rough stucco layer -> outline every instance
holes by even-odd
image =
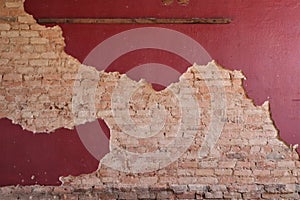
[[[278,134],[271,120],[268,103],[256,107],[247,97],[242,86],[243,75],[239,72],[226,70],[211,61],[207,66],[193,66],[181,76],[180,81],[159,92],[154,91],[145,81],[136,82],[118,73],[97,72],[93,67],[84,66],[63,51],[64,44],[60,27],[46,28],[37,24],[32,17],[24,12],[22,1],[0,0],[0,116],[9,118],[26,129],[35,132],[51,131],[61,127],[73,128],[77,124],[81,124],[102,117],[111,129],[110,152],[101,161],[98,169],[95,173],[73,177],[62,177],[63,186],[57,187],[46,186],[4,187],[0,188],[1,199],[26,198],[89,199],[175,199],[192,199],[239,198],[248,199],[263,198],[267,199],[276,198],[297,199],[299,190],[298,179],[300,165],[297,153],[277,138]],[[175,138],[179,141],[173,146],[168,146]],[[142,155],[153,155],[146,158]],[[155,123],[152,119],[159,119]],[[163,148],[165,154],[161,153]]]

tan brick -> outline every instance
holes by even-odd
[[[20,31],[20,35],[24,37],[38,37],[39,35],[38,31]]]
[[[171,199],[172,195],[172,192],[170,191],[159,191],[157,195],[157,199]]]
[[[22,81],[22,75],[20,74],[11,73],[9,74],[4,74],[3,79],[5,81],[17,81],[15,82],[19,81]]]
[[[292,173],[291,170],[287,169],[272,169],[271,171],[271,175],[275,177],[290,176],[291,176]],[[294,176],[298,176],[298,174],[294,174],[295,170],[293,170],[293,174]],[[297,168],[296,170],[298,170]]]
[[[19,24],[19,29],[24,30],[29,30],[29,25],[25,24]]]
[[[206,177],[198,177],[196,182],[190,182],[190,184],[200,183],[203,184],[216,184],[218,183],[218,179],[216,177],[208,176]]]
[[[183,168],[185,169],[178,169],[177,172],[178,176],[194,176],[195,174],[195,169]]]
[[[197,177],[179,177],[178,179],[178,183],[181,184],[193,184],[198,182]],[[206,178],[208,177],[203,177]]]
[[[0,24],[0,31],[6,31],[10,30],[11,26],[8,24]]]
[[[224,176],[231,175],[233,174],[233,170],[231,169],[215,169],[215,172],[214,173],[219,176],[223,176],[226,175]]]
[[[32,67],[19,67],[15,70],[19,73],[22,74],[32,73],[36,70]]]
[[[155,185],[158,181],[158,177],[140,177],[140,185],[144,185],[148,186]]]
[[[0,37],[0,43],[4,46],[3,44],[9,44],[9,38],[4,37],[6,38]],[[7,48],[4,49],[3,47],[3,50],[6,50]],[[0,51],[1,53],[1,49],[0,47]]]
[[[279,161],[277,164],[278,167],[281,168],[289,168],[290,169],[295,168],[295,162],[293,161],[289,161],[283,160],[285,161]]]
[[[0,58],[0,65],[6,65],[9,61],[9,59],[4,59]]]
[[[253,183],[255,179],[252,177],[235,177],[236,183],[239,184],[243,185],[244,184],[248,184]]]
[[[258,170],[254,169],[253,171],[253,175],[258,176],[270,176],[271,175],[270,170]]]
[[[29,44],[29,39],[28,38],[20,37],[12,37],[11,39],[10,37],[10,42],[11,44],[15,44],[22,45]]]
[[[42,53],[41,56],[42,58],[51,59],[58,58],[59,57],[56,53],[52,52],[45,52],[47,53]]]
[[[30,60],[29,63],[31,66],[47,66],[48,64],[48,60],[44,59],[37,59],[33,60]]]
[[[219,192],[205,192],[205,198],[208,199],[223,199],[223,193],[218,191]]]
[[[45,30],[45,26],[44,26],[37,24],[31,24],[30,27],[31,30],[37,30],[38,31]]]
[[[234,170],[233,174],[239,176],[250,176],[252,173],[252,171],[248,169],[238,169]]]
[[[275,194],[263,193],[262,196],[263,199],[281,199],[280,196],[280,194]]]
[[[182,194],[177,194],[176,197],[176,199],[180,199],[178,200],[183,199],[187,199],[185,200],[190,199],[195,199],[196,193],[194,192],[186,192]]]
[[[250,161],[237,161],[236,166],[236,168],[242,168],[246,169],[255,168],[255,163]]]
[[[277,183],[288,184],[297,183],[298,179],[297,181],[297,177],[289,176],[291,177],[278,177],[276,178],[277,182]]]
[[[218,166],[218,168],[234,168],[236,165],[237,161],[232,160],[230,161],[219,161]]]
[[[36,22],[33,17],[28,15],[29,16],[19,16],[18,18],[18,22],[21,23],[28,23],[26,24],[30,23],[28,24],[35,23]]]
[[[37,45],[39,44],[35,45],[34,46],[34,51],[36,52],[40,52],[40,53],[48,51],[47,50],[46,46],[47,47],[48,46],[42,45]],[[57,60],[55,63],[57,64]]]
[[[175,185],[171,185],[170,188],[175,194],[180,194],[184,193],[188,191],[188,186],[186,185],[179,185],[173,184]]]
[[[1,31],[1,36],[4,37],[18,37],[19,35],[19,31]]]
[[[31,53],[25,52],[27,53],[22,53],[21,55],[22,59],[30,59],[28,60],[32,59],[35,59],[40,58],[40,54],[36,53]]]
[[[214,174],[214,169],[196,169],[196,176],[210,176]]]
[[[12,2],[9,1],[5,2],[5,7],[10,8],[16,8],[23,7],[23,2],[22,1],[18,1]]]
[[[249,145],[266,145],[268,141],[267,138],[252,138],[254,139],[249,139]]]
[[[41,38],[35,37],[37,38],[30,38],[30,43],[33,44],[46,44],[50,41],[49,40],[45,38]]]
[[[200,161],[199,163],[200,167],[207,168],[214,168],[218,166],[217,160],[213,160],[215,161]]]

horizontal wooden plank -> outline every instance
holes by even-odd
[[[36,20],[39,22],[37,23],[44,24],[228,24],[232,21],[228,18],[40,18]]]

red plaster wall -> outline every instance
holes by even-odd
[[[87,0],[83,1],[73,0],[64,1],[54,0],[26,0],[25,9],[36,18],[43,17],[140,17],[144,16],[159,17],[230,17],[234,21],[228,25],[168,25],[158,26],[176,30],[188,35],[198,41],[210,54],[219,63],[231,69],[241,69],[247,77],[244,85],[250,98],[254,99],[256,104],[261,104],[266,100],[270,100],[272,116],[282,138],[290,144],[300,143],[300,88],[299,84],[300,70],[300,2],[296,0],[283,0],[279,1],[267,0],[240,1],[236,0],[225,1],[221,0],[191,0],[188,6],[182,6],[175,3],[166,7],[158,0],[149,1],[145,0],[133,1],[125,0],[105,1]],[[17,125],[12,125],[8,119],[0,119],[0,150],[1,154],[0,165],[0,185],[19,184],[23,185],[36,183],[48,185],[59,184],[58,177],[63,175],[88,173],[97,169],[98,161],[91,156],[82,144],[75,130],[71,131],[64,129],[58,130],[51,134],[33,134],[23,130]],[[63,24],[63,28],[67,52],[82,61],[89,52],[99,43],[112,35],[131,28],[142,27],[142,25],[71,25]],[[107,70],[125,72],[134,66],[151,61],[168,64],[183,72],[189,64],[185,61],[178,58],[174,59],[173,55],[149,50],[132,52],[119,58]]]

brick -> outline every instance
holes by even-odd
[[[1,31],[1,36],[4,37],[18,37],[19,35],[19,31]]]
[[[216,184],[218,183],[218,179],[216,177],[212,177],[206,176],[208,177],[198,177],[196,182],[193,183],[211,184]],[[191,181],[190,183],[192,183]]]
[[[37,59],[33,60],[30,60],[29,63],[31,66],[47,66],[48,64],[48,60],[44,59]]]
[[[255,170],[257,169],[253,170],[253,175],[258,176],[270,176],[271,175],[270,170]]]
[[[18,22],[21,23],[27,23],[32,24],[30,23],[35,23],[35,21],[33,17],[28,15],[29,16],[19,16],[18,18]]]
[[[249,139],[249,145],[266,145],[268,141],[267,138],[256,138],[252,139]]]
[[[157,199],[172,199],[172,192],[168,191],[161,191],[157,193]]]
[[[200,161],[199,163],[200,167],[207,168],[216,168],[218,165],[217,160],[213,160],[215,161]]]
[[[138,194],[138,199],[157,199],[156,196],[156,194],[155,193],[145,192],[147,193]]]
[[[279,196],[283,199],[299,199],[300,197],[298,193],[291,193],[289,194],[282,194]]]
[[[208,185],[198,184],[189,184],[188,186],[188,190],[190,191],[201,192],[205,192],[209,190],[209,186]]]
[[[9,59],[4,59],[0,58],[0,65],[6,65],[9,61]]]
[[[205,192],[205,194],[204,194],[206,199],[223,199],[223,193],[221,192]]]
[[[10,42],[11,44],[15,44],[22,45],[29,44],[29,39],[28,38],[20,37],[13,38],[15,37],[11,38],[10,37]]]
[[[237,192],[224,192],[224,195],[223,195],[225,199],[242,199],[242,194]]]
[[[277,164],[278,167],[281,168],[287,168],[292,169],[290,168],[295,168],[295,162],[293,161],[288,161],[284,160],[286,161],[279,161]]]
[[[237,161],[219,161],[218,166],[218,168],[234,168],[236,165]]]
[[[236,177],[236,183],[241,184],[246,184],[253,183],[255,179],[251,177],[246,177],[240,176],[242,177]]]
[[[214,185],[210,186],[210,188],[211,191],[217,191],[215,192],[219,191],[226,192],[228,189],[226,185]]]
[[[291,176],[291,174],[292,174],[290,170],[286,169],[274,169],[270,171],[272,176],[277,177],[287,176]],[[298,174],[293,174],[296,176],[298,176]],[[294,173],[294,170],[293,171]]]
[[[42,58],[46,58],[51,59],[58,58],[58,55],[56,53],[52,52],[45,52],[47,53],[42,53],[41,56]]]
[[[31,31],[32,30],[38,31],[45,30],[45,27],[41,25],[37,24],[31,24],[30,27]]]
[[[12,73],[8,74],[4,74],[3,79],[5,81],[16,81],[14,82],[22,81],[22,75],[21,74],[17,74]]]
[[[30,38],[30,43],[33,44],[48,44],[49,42],[49,40],[45,38],[41,38],[35,37],[37,38]]]
[[[10,30],[11,26],[8,24],[0,24],[0,31],[6,31]]]
[[[141,185],[145,185],[149,186],[154,185],[158,182],[158,177],[140,177],[140,183]]]
[[[263,193],[261,197],[264,199],[280,199],[280,195],[279,194],[275,194]]]
[[[210,176],[214,174],[214,169],[196,169],[195,174],[196,172],[196,176]]]
[[[236,164],[236,168],[240,168],[247,169],[255,168],[255,163],[251,161],[237,161]]]
[[[29,30],[29,25],[25,24],[19,24],[19,29],[24,30]]]
[[[27,53],[22,53],[21,57],[23,58],[21,59],[27,59],[31,60],[32,59],[36,59],[40,58],[40,54],[38,53],[29,53],[25,52]]]
[[[18,1],[14,2],[7,1],[6,3],[5,1],[5,7],[10,8],[16,8],[23,7],[23,2],[22,1]]]
[[[195,170],[194,169],[190,169],[186,168],[187,169],[178,169],[177,172],[178,176],[194,176],[195,174]]]
[[[186,192],[182,194],[177,194],[176,197],[176,199],[195,199],[196,195],[195,192]]]
[[[38,31],[20,31],[20,36],[25,37],[38,37],[39,35]]]
[[[186,185],[171,185],[170,187],[173,191],[175,194],[180,194],[185,192],[188,191],[188,186]]]
[[[223,175],[228,176],[233,174],[233,170],[231,169],[215,169],[215,172],[214,173],[219,176],[225,176]]]
[[[178,179],[178,183],[181,184],[190,184],[197,183],[197,177],[179,177]]]

